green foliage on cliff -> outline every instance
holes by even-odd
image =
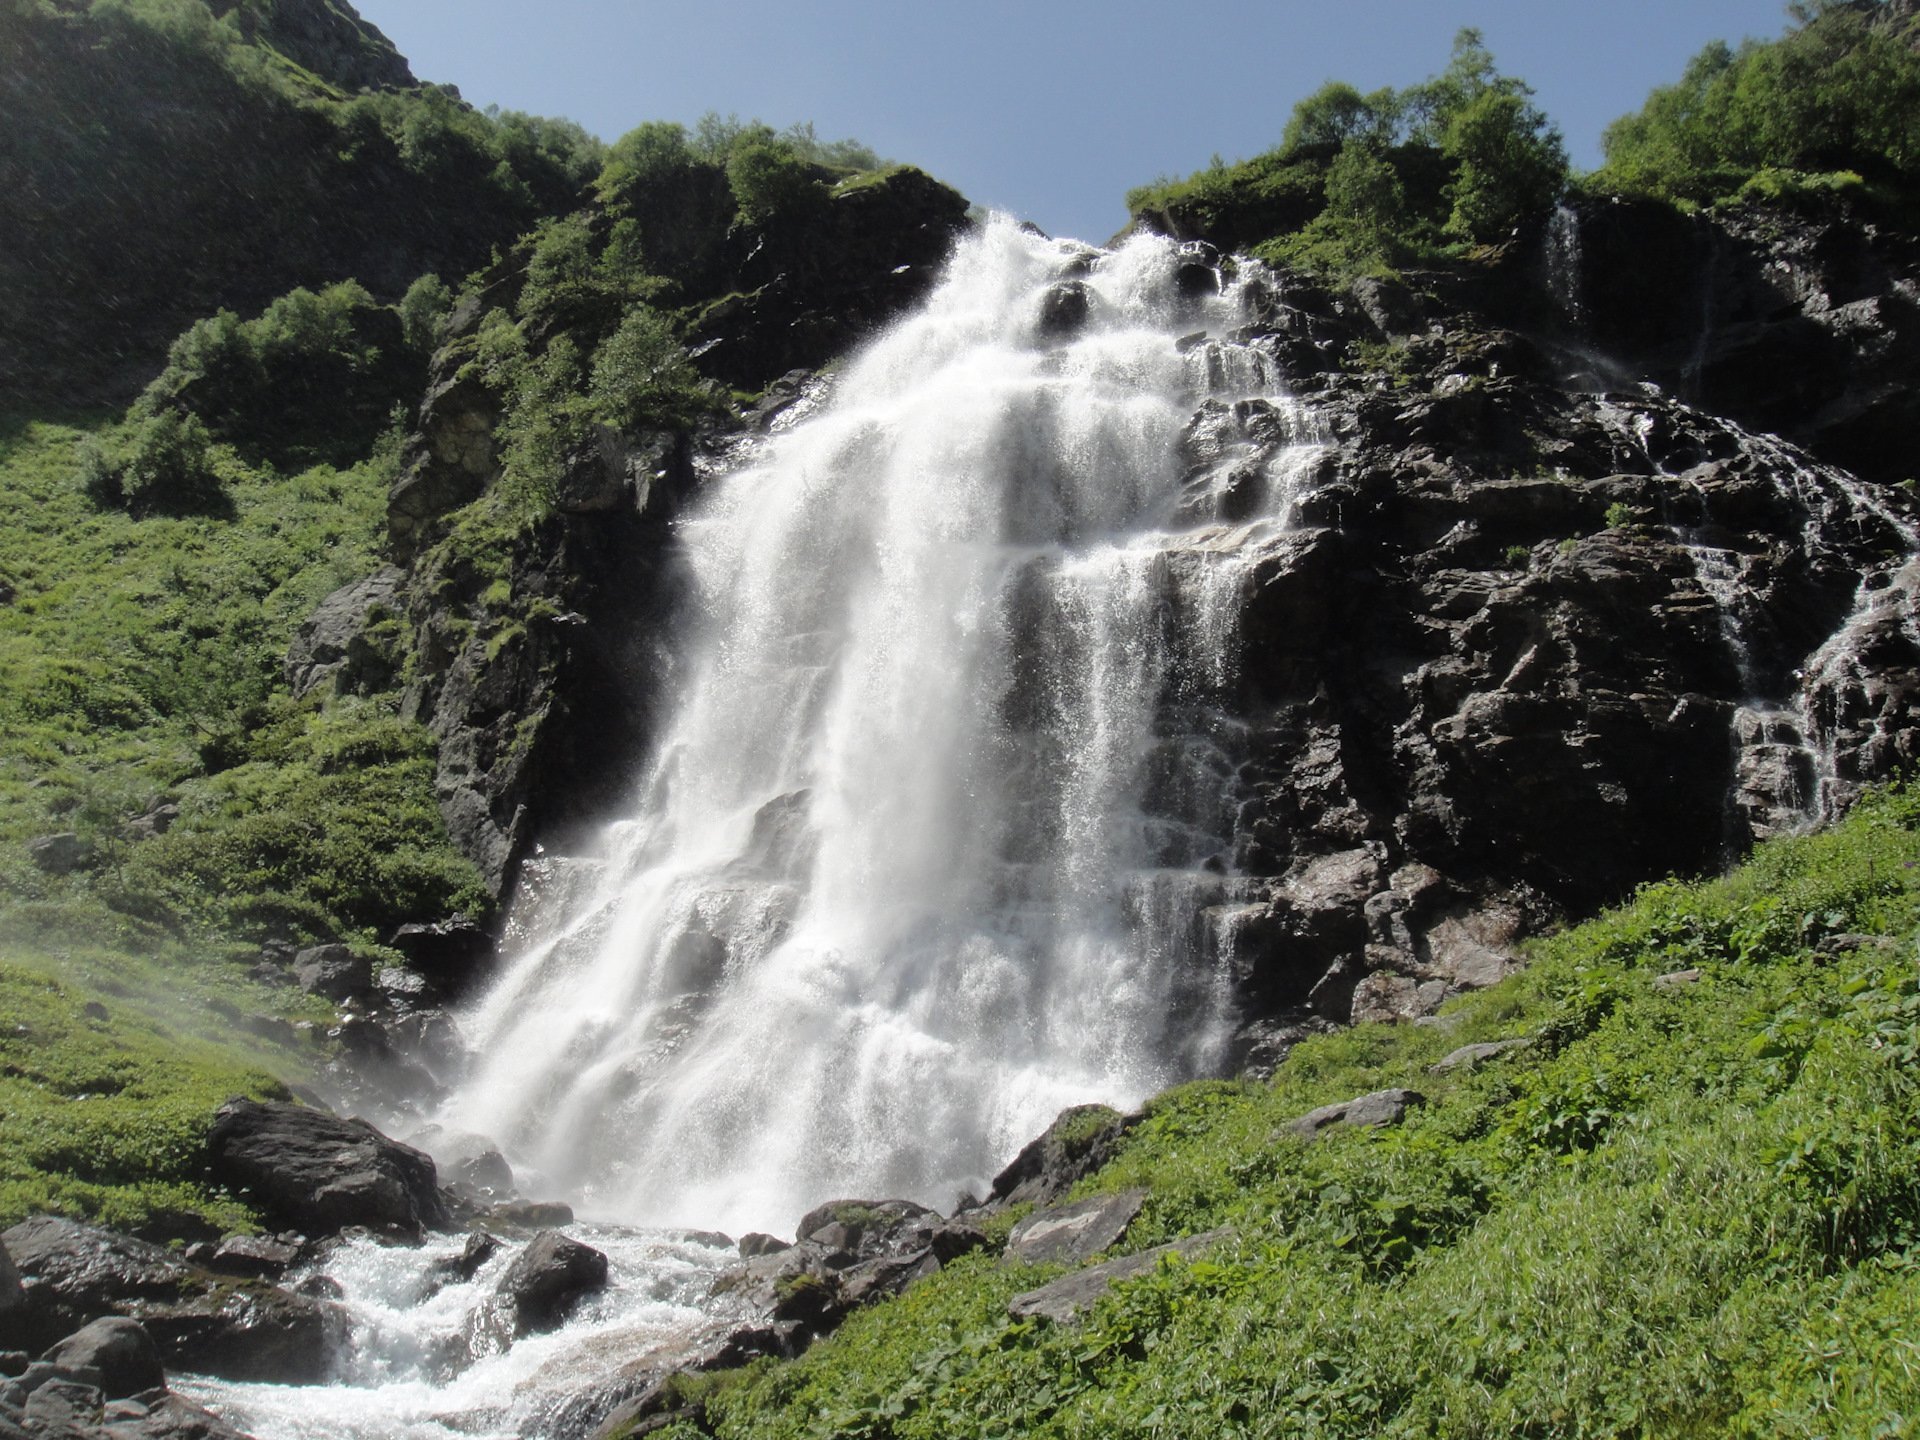
[[[1840,190],[1863,190],[1908,204],[1920,189],[1920,29],[1911,18],[1896,19],[1890,6],[1870,1],[1799,6],[1802,22],[1776,41],[1710,45],[1692,60],[1678,83],[1655,90],[1640,111],[1617,120],[1604,137],[1606,163],[1589,182],[1596,188],[1693,204],[1752,199],[1786,203]]]
[[[1209,1255],[1120,1284],[1075,1327],[1008,1319],[1006,1300],[1060,1273],[972,1256],[853,1321],[797,1363],[762,1365],[709,1387],[698,1432],[738,1440],[859,1435],[890,1440],[1004,1436],[1862,1436],[1902,1433],[1920,1398],[1910,1320],[1920,1307],[1920,795],[1873,798],[1831,833],[1771,843],[1725,882],[1650,885],[1628,906],[1538,946],[1526,973],[1452,1005],[1439,1026],[1365,1026],[1300,1045],[1268,1084],[1200,1083],[1158,1097],[1119,1155],[1080,1191],[1146,1186],[1151,1197],[1120,1248],[1131,1251],[1225,1225],[1232,1237]],[[1427,1095],[1401,1126],[1300,1140],[1286,1124],[1312,1107],[1393,1085]],[[1428,1069],[1458,1045],[1523,1037],[1532,1043],[1473,1068]]]
[[[384,37],[321,3],[264,5],[255,0],[7,0],[0,4],[0,53],[7,57],[9,83],[0,89],[0,129],[8,135],[9,203],[0,210],[0,383],[20,394],[123,399],[153,373],[168,341],[190,322],[225,307],[247,314],[296,285],[318,288],[351,277],[389,301],[424,271],[464,275],[541,218],[576,206],[604,159],[604,145],[570,122],[473,110],[451,88],[417,85]]]
[[[448,843],[433,800],[430,744],[423,730],[394,716],[392,702],[291,702],[280,669],[291,634],[324,595],[372,571],[396,456],[390,446],[354,467],[317,466],[290,477],[222,455],[224,509],[101,510],[84,492],[81,470],[97,441],[69,426],[15,422],[0,439],[0,487],[10,499],[0,526],[0,568],[8,598],[0,606],[0,935],[31,916],[60,921],[76,940],[133,930],[154,939],[373,936],[405,919],[485,904],[476,874]],[[92,850],[92,862],[64,875],[37,868],[25,849],[30,837],[72,831]],[[164,801],[179,805],[171,830],[136,842],[139,818]]]
[[[1551,205],[1567,181],[1567,164],[1560,138],[1521,79],[1501,74],[1477,31],[1461,30],[1447,69],[1417,86],[1363,94],[1346,82],[1333,81],[1297,105],[1275,150],[1236,165],[1217,165],[1181,181],[1161,181],[1128,194],[1129,210],[1177,234],[1198,234],[1229,248],[1248,248],[1267,258],[1338,271],[1365,270],[1440,258],[1460,246],[1499,240],[1519,221]]]

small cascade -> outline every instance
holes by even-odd
[[[1733,537],[1707,524],[1674,525],[1674,534],[1691,561],[1696,582],[1714,602],[1721,635],[1740,680],[1740,699],[1731,713],[1732,781],[1727,803],[1727,838],[1730,855],[1753,841],[1794,832],[1833,815],[1848,797],[1835,748],[1836,726],[1815,698],[1864,688],[1871,684],[1858,659],[1865,637],[1883,632],[1889,618],[1920,640],[1912,595],[1920,530],[1866,486],[1844,472],[1817,465],[1773,436],[1740,433],[1741,446],[1759,459],[1776,494],[1807,519],[1797,542],[1806,563],[1859,571],[1852,611],[1840,628],[1788,675],[1760,660],[1759,633],[1767,624],[1751,571],[1756,557],[1724,543]],[[1653,454],[1653,417],[1627,404],[1603,400],[1598,410],[1614,432],[1645,456],[1650,473],[1692,486],[1701,514],[1711,515],[1712,499],[1699,484],[1672,474]],[[1833,536],[1876,540],[1885,560],[1860,568],[1835,550]]]
[[[1562,322],[1569,329],[1578,330],[1585,325],[1585,311],[1582,293],[1582,259],[1579,215],[1573,207],[1563,202],[1555,207],[1545,232],[1545,260],[1549,293]]]
[[[368,1238],[344,1241],[322,1262],[290,1282],[332,1283],[350,1324],[351,1345],[333,1385],[318,1387],[176,1378],[174,1387],[250,1434],[281,1440],[499,1440],[550,1430],[567,1399],[608,1380],[636,1357],[684,1335],[706,1317],[711,1280],[734,1254],[703,1236],[586,1226],[574,1233],[609,1257],[609,1285],[577,1306],[564,1331],[527,1336],[508,1344],[489,1334],[483,1318],[496,1287],[520,1247],[505,1243],[478,1267],[462,1274],[461,1245],[450,1239],[418,1249],[396,1247]]]
[[[1127,1104],[1222,1063],[1228,1018],[1217,915],[1238,896],[1226,863],[1240,791],[1230,710],[1237,616],[1262,544],[1285,529],[1319,449],[1311,416],[1289,397],[1267,351],[1238,337],[1251,318],[1241,287],[1171,241],[1141,236],[1109,254],[1047,240],[997,219],[964,242],[930,301],[850,364],[808,412],[742,453],[679,530],[701,620],[682,648],[684,683],[632,815],[610,829],[598,880],[518,926],[525,945],[464,1021],[480,1061],[439,1122],[494,1137],[531,1184],[622,1221],[783,1229],[812,1204],[850,1194],[904,1196],[947,1209],[1068,1104]]]

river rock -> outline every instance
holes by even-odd
[[[94,1319],[117,1315],[141,1322],[167,1366],[242,1380],[306,1383],[324,1379],[346,1337],[345,1315],[336,1306],[295,1295],[267,1284],[216,1275],[147,1242],[63,1218],[41,1216],[11,1228],[1,1238],[19,1266],[28,1302],[26,1334],[30,1346],[47,1348]]]
[[[317,1238],[357,1225],[417,1240],[427,1228],[446,1228],[450,1222],[438,1191],[434,1163],[427,1155],[389,1139],[363,1121],[342,1119],[304,1106],[236,1099],[221,1107],[208,1138],[209,1173],[215,1181],[246,1193],[277,1222]]]
[[[606,1254],[552,1230],[537,1235],[513,1262],[496,1287],[496,1295],[510,1311],[512,1335],[516,1338],[557,1328],[580,1299],[606,1286],[610,1266]]]
[[[1081,1263],[1118,1242],[1147,1199],[1148,1192],[1141,1188],[1094,1196],[1039,1210],[1022,1219],[1010,1233],[1004,1259],[1032,1264],[1052,1262]]]
[[[56,1368],[64,1378],[99,1390],[108,1399],[120,1399],[165,1386],[165,1377],[158,1349],[149,1333],[136,1321],[122,1317],[104,1317],[93,1321],[49,1349],[41,1358]]]

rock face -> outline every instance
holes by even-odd
[[[26,1301],[22,1335],[30,1351],[52,1346],[90,1322],[113,1315],[140,1322],[168,1367],[243,1379],[307,1384],[325,1378],[346,1338],[345,1316],[337,1307],[264,1284],[214,1274],[152,1244],[65,1219],[43,1216],[28,1220],[0,1235],[23,1277]]]
[[[438,1193],[434,1163],[427,1155],[391,1140],[363,1122],[342,1119],[298,1105],[233,1100],[220,1108],[208,1140],[209,1170],[215,1181],[245,1192],[275,1220],[315,1237],[334,1234],[349,1226],[364,1226],[414,1238],[429,1228],[446,1228],[450,1222]]]

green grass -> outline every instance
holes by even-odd
[[[72,417],[67,424],[14,416],[0,424],[0,577],[13,594],[0,605],[0,1226],[40,1210],[90,1217],[167,1239],[251,1224],[247,1209],[203,1184],[199,1146],[214,1109],[231,1095],[282,1093],[321,1057],[317,1045],[285,1025],[327,1020],[330,1008],[290,987],[264,986],[247,976],[263,938],[345,938],[364,948],[399,921],[486,907],[477,873],[450,845],[434,801],[432,737],[397,714],[397,696],[289,698],[280,670],[288,639],[322,596],[374,569],[394,460],[389,449],[344,469],[321,465],[290,476],[216,452],[231,510],[221,515],[137,518],[87,499],[75,476],[75,450],[103,417]],[[29,838],[74,830],[95,847],[96,862],[71,875],[44,874],[29,859]],[[180,807],[165,835],[138,839],[128,822],[162,799]]]
[[[233,1095],[286,1098],[280,1074],[298,1074],[298,1057],[264,1039],[252,1038],[232,1023],[267,999],[219,968],[177,953],[159,960],[112,947],[40,950],[8,940],[0,944],[0,1229],[38,1212],[74,1215],[159,1238],[252,1228],[255,1218],[247,1206],[207,1186],[203,1176],[205,1135],[214,1109]],[[85,979],[62,982],[47,972],[49,963]]]
[[[1920,1407],[1920,1357],[1910,1319],[1920,1312],[1920,1005],[1913,948],[1920,923],[1920,796],[1876,797],[1831,833],[1773,843],[1726,881],[1649,886],[1628,906],[1537,946],[1528,970],[1498,988],[1456,1001],[1440,1026],[1368,1026],[1303,1044],[1268,1084],[1205,1083],[1169,1092],[1082,1193],[1145,1185],[1152,1195],[1124,1245],[1130,1251],[1225,1224],[1236,1239],[1210,1256],[1123,1284],[1076,1328],[1008,1320],[1005,1300],[1055,1273],[970,1256],[896,1301],[863,1313],[797,1363],[759,1366],[702,1389],[708,1425],[721,1437],[1278,1436],[1864,1436],[1902,1434]],[[1399,1084],[1429,1097],[1399,1128],[1299,1141],[1284,1124],[1315,1105]],[[1433,1075],[1428,1067],[1459,1044],[1522,1035],[1536,1040],[1473,1071]],[[1842,932],[1875,935],[1880,943],[1830,954],[1819,943]],[[1657,975],[1697,968],[1694,984],[1656,985]]]

